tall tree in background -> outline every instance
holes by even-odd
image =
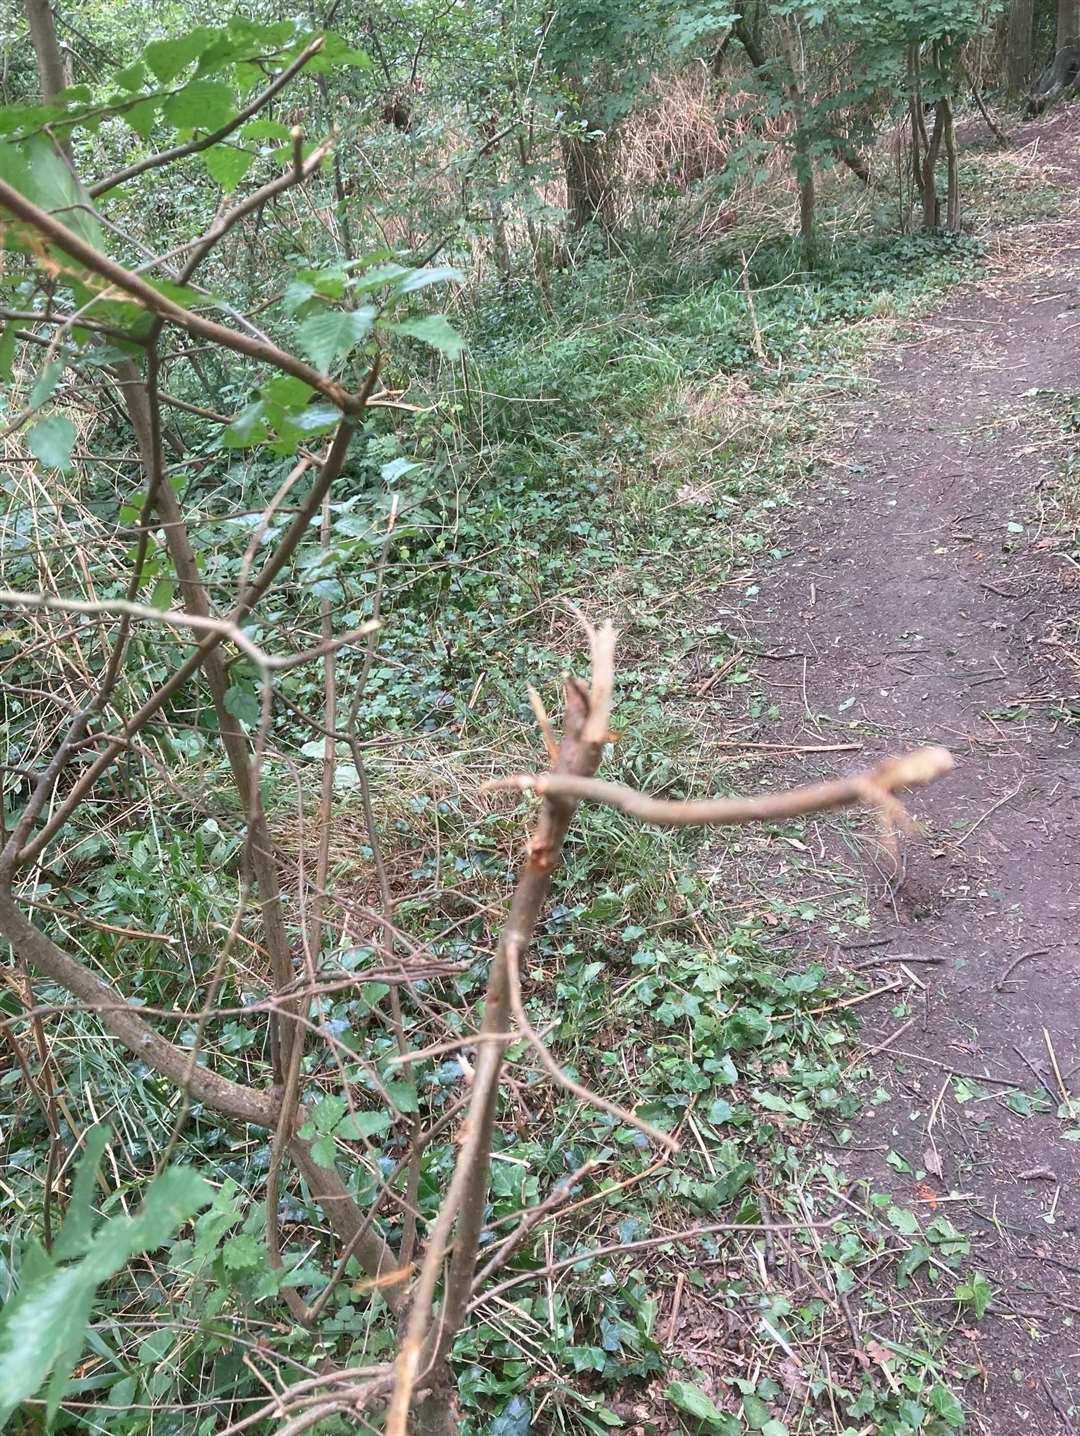
[[[1058,52],[1080,42],[1080,0],[1058,0],[1057,11],[1057,38],[1056,43]]]
[[[1031,77],[1033,61],[1034,0],[1010,0],[1007,22],[1006,57],[1006,72],[1007,88],[1010,94],[1017,95],[1026,90]]]

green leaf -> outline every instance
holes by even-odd
[[[163,112],[165,119],[177,129],[212,131],[227,123],[235,114],[235,103],[232,89],[220,80],[196,79],[174,94],[164,103]]]
[[[532,1428],[532,1411],[530,1403],[524,1396],[517,1394],[512,1396],[503,1409],[486,1427],[487,1436],[528,1436]]]
[[[957,1300],[971,1307],[976,1319],[982,1319],[993,1300],[993,1287],[987,1278],[976,1271],[963,1283],[956,1288]]]
[[[216,39],[219,32],[200,25],[183,36],[152,42],[143,48],[143,58],[158,79],[167,84],[190,64]]]
[[[466,347],[464,341],[443,315],[430,315],[420,318],[387,323],[385,327],[393,332],[417,339],[434,348],[449,358],[455,359],[461,355]]]
[[[681,1380],[673,1380],[663,1392],[669,1401],[680,1410],[708,1426],[710,1430],[722,1433],[726,1436],[737,1436],[741,1426],[737,1419],[720,1411],[704,1391],[693,1383]]]
[[[887,1215],[891,1223],[897,1231],[906,1236],[915,1236],[919,1231],[919,1222],[912,1212],[894,1205],[889,1207]]]
[[[347,1114],[337,1125],[335,1135],[347,1140],[358,1140],[365,1137],[381,1136],[389,1130],[391,1123],[389,1114],[376,1110],[375,1112],[360,1112]]]
[[[322,1136],[312,1143],[311,1154],[314,1161],[323,1168],[330,1168],[334,1166],[335,1152],[335,1143],[332,1136]]]
[[[14,364],[14,358],[20,333],[14,322],[10,321],[5,324],[3,332],[0,336],[0,380],[7,382],[12,379]]]
[[[176,587],[176,581],[170,577],[163,577],[156,583],[150,598],[150,606],[160,611],[167,611],[171,606]]]
[[[194,1213],[209,1203],[212,1193],[207,1183],[189,1168],[170,1168],[149,1185],[142,1208],[135,1216],[118,1215],[103,1224],[92,1238],[89,1229],[89,1205],[96,1165],[107,1138],[106,1129],[94,1129],[80,1166],[72,1199],[74,1225],[68,1233],[68,1221],[53,1256],[23,1265],[23,1285],[0,1313],[0,1426],[47,1382],[46,1421],[50,1424],[62,1399],[71,1372],[80,1355],[98,1286],[119,1271],[133,1255],[156,1250]],[[81,1260],[62,1267],[58,1263],[74,1251],[86,1251]]]
[[[348,1112],[348,1106],[342,1098],[334,1094],[328,1094],[319,1099],[313,1110],[312,1117],[315,1129],[319,1134],[328,1134],[333,1132],[339,1123]]]
[[[441,266],[411,271],[394,286],[399,294],[407,294],[417,292],[433,284],[449,282],[463,282],[465,277],[461,271],[451,266]]]
[[[226,448],[241,448],[257,444],[266,438],[269,431],[264,402],[261,399],[248,404],[223,432],[222,441]]]
[[[254,119],[244,124],[238,132],[243,138],[258,140],[288,141],[291,136],[289,127],[279,122],[265,119]]]
[[[142,60],[138,60],[116,73],[113,77],[114,82],[130,93],[135,93],[142,88],[147,78],[147,72],[146,67]]]
[[[202,160],[212,179],[227,193],[234,191],[254,161],[255,157],[254,153],[227,143],[219,143],[202,152]]]
[[[385,1084],[387,1092],[400,1112],[405,1113],[416,1113],[418,1109],[418,1100],[416,1087],[413,1083],[404,1081],[392,1081]]]
[[[31,407],[37,408],[44,404],[52,395],[56,388],[65,367],[63,361],[55,361],[46,366],[37,377],[30,393],[29,402]]]
[[[312,315],[299,326],[297,337],[301,348],[320,371],[325,372],[334,364],[345,356],[369,334],[378,312],[373,306],[363,306],[354,311],[340,310],[326,310]]]
[[[62,1261],[83,1255],[90,1245],[93,1228],[93,1200],[97,1170],[109,1140],[110,1130],[108,1124],[99,1124],[88,1131],[85,1137],[83,1151],[79,1159],[63,1224],[51,1254],[53,1261]]]
[[[260,722],[261,706],[257,692],[250,686],[237,683],[232,685],[224,694],[224,704],[228,712],[249,728],[256,728]]]
[[[64,471],[71,467],[71,455],[75,439],[75,429],[71,421],[62,415],[51,415],[41,420],[30,429],[27,435],[27,446],[33,454],[44,466]]]
[[[747,1424],[751,1429],[760,1431],[769,1419],[769,1408],[766,1402],[756,1394],[748,1393],[743,1396],[743,1411]]]
[[[140,138],[147,139],[157,123],[162,101],[161,96],[153,95],[141,100],[125,109],[122,117]]]
[[[222,1247],[222,1256],[226,1269],[233,1271],[255,1270],[265,1263],[266,1257],[265,1246],[254,1236],[247,1233],[241,1233],[227,1240]]]
[[[916,1245],[905,1255],[898,1265],[897,1270],[897,1286],[902,1289],[908,1285],[917,1271],[931,1260],[932,1254],[930,1248],[924,1245]]]
[[[50,212],[60,211],[58,216],[64,225],[97,249],[105,248],[100,224],[92,212],[87,193],[49,140],[39,134],[23,142],[0,144],[0,176],[37,206]]]
[[[279,408],[290,412],[302,409],[315,391],[307,383],[294,377],[286,375],[278,375],[264,385],[261,391],[263,398]]]

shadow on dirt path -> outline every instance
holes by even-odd
[[[905,874],[877,910],[873,947],[843,959],[881,959],[883,983],[905,953],[938,960],[908,967],[923,985],[905,1031],[889,1000],[867,1005],[866,1046],[891,1041],[873,1064],[892,1100],[865,1109],[846,1157],[847,1170],[911,1205],[917,1179],[930,1206],[963,1193],[940,1209],[976,1239],[972,1264],[990,1278],[997,1296],[985,1320],[956,1322],[954,1354],[985,1373],[966,1390],[974,1427],[997,1436],[1073,1431],[1069,1413],[1080,1410],[1080,747],[1062,712],[1080,706],[1080,668],[1069,650],[1080,600],[1079,574],[1041,514],[1067,452],[1043,391],[1080,391],[1080,109],[1079,105],[1026,129],[1021,142],[1038,143],[1063,187],[1063,218],[1010,231],[1009,250],[1023,254],[1022,273],[991,271],[883,356],[870,398],[837,412],[831,463],[793,530],[781,536],[790,555],[762,585],[762,597],[746,616],[754,645],[791,654],[782,702],[792,743],[829,741],[857,721],[869,756],[927,742],[945,743],[959,759],[956,773],[916,805],[928,839],[911,844]],[[803,780],[830,769],[805,766],[775,775]],[[823,839],[836,850],[837,829],[821,827]]]

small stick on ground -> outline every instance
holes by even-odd
[[[994,985],[994,991],[1002,992],[1005,984],[1013,973],[1023,962],[1036,957],[1045,955],[1051,951],[1048,946],[1023,953],[1014,960]]]

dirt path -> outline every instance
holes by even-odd
[[[836,413],[839,434],[803,518],[781,538],[791,555],[763,585],[761,601],[746,613],[752,640],[766,650],[796,652],[775,695],[793,743],[860,737],[870,753],[941,741],[958,757],[958,772],[916,805],[930,837],[912,845],[898,891],[874,894],[872,938],[892,940],[857,957],[910,952],[944,960],[913,969],[927,985],[909,1029],[875,1060],[878,1079],[894,1096],[857,1122],[849,1170],[911,1203],[916,1174],[896,1172],[886,1154],[900,1152],[939,1194],[971,1194],[941,1209],[976,1239],[973,1261],[999,1292],[990,1316],[956,1335],[955,1356],[986,1371],[967,1388],[975,1428],[997,1435],[1072,1432],[1068,1413],[1080,1413],[1080,1139],[1080,1104],[1072,1121],[1059,1117],[1062,1085],[1080,1098],[1080,743],[1060,718],[1061,698],[1080,693],[1080,668],[1067,654],[1080,604],[1080,578],[1041,513],[1066,453],[1040,390],[1080,391],[1080,216],[1067,197],[1065,219],[1008,233],[1007,249],[1025,256],[1024,274],[991,273],[886,354],[870,399]],[[1062,186],[1080,185],[1080,117],[1059,116],[1029,131],[1058,162]],[[958,1088],[949,1071],[993,1078],[1054,1099],[1051,1110],[1024,1116],[1007,1108],[994,1081]],[[889,999],[871,1008],[863,1038],[872,1047],[901,1025]],[[790,765],[782,776],[806,778],[818,769]],[[837,829],[826,827],[822,839],[837,851]]]

